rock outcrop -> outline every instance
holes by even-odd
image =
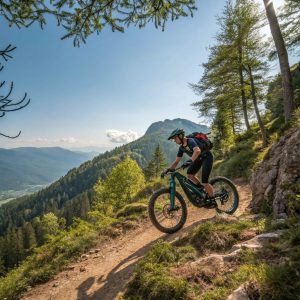
[[[288,202],[295,193],[295,189],[300,186],[300,126],[293,129],[284,136],[281,137],[278,142],[274,143],[261,163],[253,172],[251,181],[252,195],[252,200],[249,207],[253,213],[261,212],[262,207],[267,205],[271,206],[275,218],[285,218],[289,213]]]

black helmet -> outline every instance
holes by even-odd
[[[182,139],[184,137],[185,133],[183,129],[180,129],[176,128],[176,129],[172,131],[172,132],[168,138],[169,141],[171,139],[178,135],[182,135]]]

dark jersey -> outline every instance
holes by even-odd
[[[187,141],[187,145],[186,147],[180,146],[177,155],[177,157],[182,157],[184,153],[191,157],[193,153],[193,149],[196,147],[199,147],[201,150],[201,155],[203,152],[207,152],[207,147],[205,143],[200,141],[201,140],[190,138],[188,138]]]

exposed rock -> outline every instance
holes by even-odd
[[[247,292],[244,285],[241,286],[232,293],[227,299],[228,300],[250,300],[249,295],[248,297]]]
[[[52,286],[54,287],[58,287],[59,286],[59,282],[55,282],[55,284],[54,282]]]
[[[286,220],[286,218],[280,218],[278,219],[272,220],[271,225],[271,226],[275,226],[281,224],[285,224]]]
[[[293,195],[292,187],[300,183],[300,126],[293,129],[287,134],[281,137],[278,142],[274,143],[263,160],[253,173],[251,178],[252,200],[249,206],[254,213],[260,212],[264,203],[269,203],[273,209],[274,217],[279,218],[283,218],[282,214],[289,214],[288,202],[291,195]]]
[[[252,229],[247,229],[249,230],[244,230],[240,235],[240,240],[248,240],[253,238],[257,235],[256,230]]]
[[[264,217],[264,215],[262,214],[253,214],[249,215],[243,215],[238,219],[241,220],[246,220],[255,221],[260,219]]]
[[[85,272],[86,271],[86,267],[84,266],[80,266],[80,272]]]
[[[86,260],[90,257],[89,256],[88,254],[84,254],[82,255],[81,256],[81,260]]]

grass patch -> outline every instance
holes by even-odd
[[[144,203],[132,203],[127,205],[117,212],[116,217],[117,218],[124,217],[128,217],[133,215],[139,217],[145,217],[147,214],[147,209],[148,205]]]
[[[213,287],[207,290],[200,298],[202,300],[221,300],[226,299],[230,295],[232,291],[238,288],[239,286],[247,281],[254,280],[258,280],[263,278],[265,273],[266,265],[241,265],[235,272],[224,274],[226,275],[219,276],[213,280]]]
[[[198,254],[202,254],[213,251],[225,251],[230,248],[239,240],[241,235],[244,230],[255,227],[258,222],[250,221],[229,222],[223,221],[218,221],[216,222],[207,222],[199,226],[192,231],[187,235],[173,243],[176,246],[184,246],[191,245],[197,250]]]
[[[158,300],[169,299],[187,299],[188,289],[188,282],[184,279],[175,277],[170,274],[170,266],[180,261],[185,257],[185,258],[189,257],[195,250],[187,247],[179,248],[174,247],[170,244],[160,240],[138,264],[135,270],[133,278],[128,285],[127,290],[123,297],[125,300],[142,299]]]

